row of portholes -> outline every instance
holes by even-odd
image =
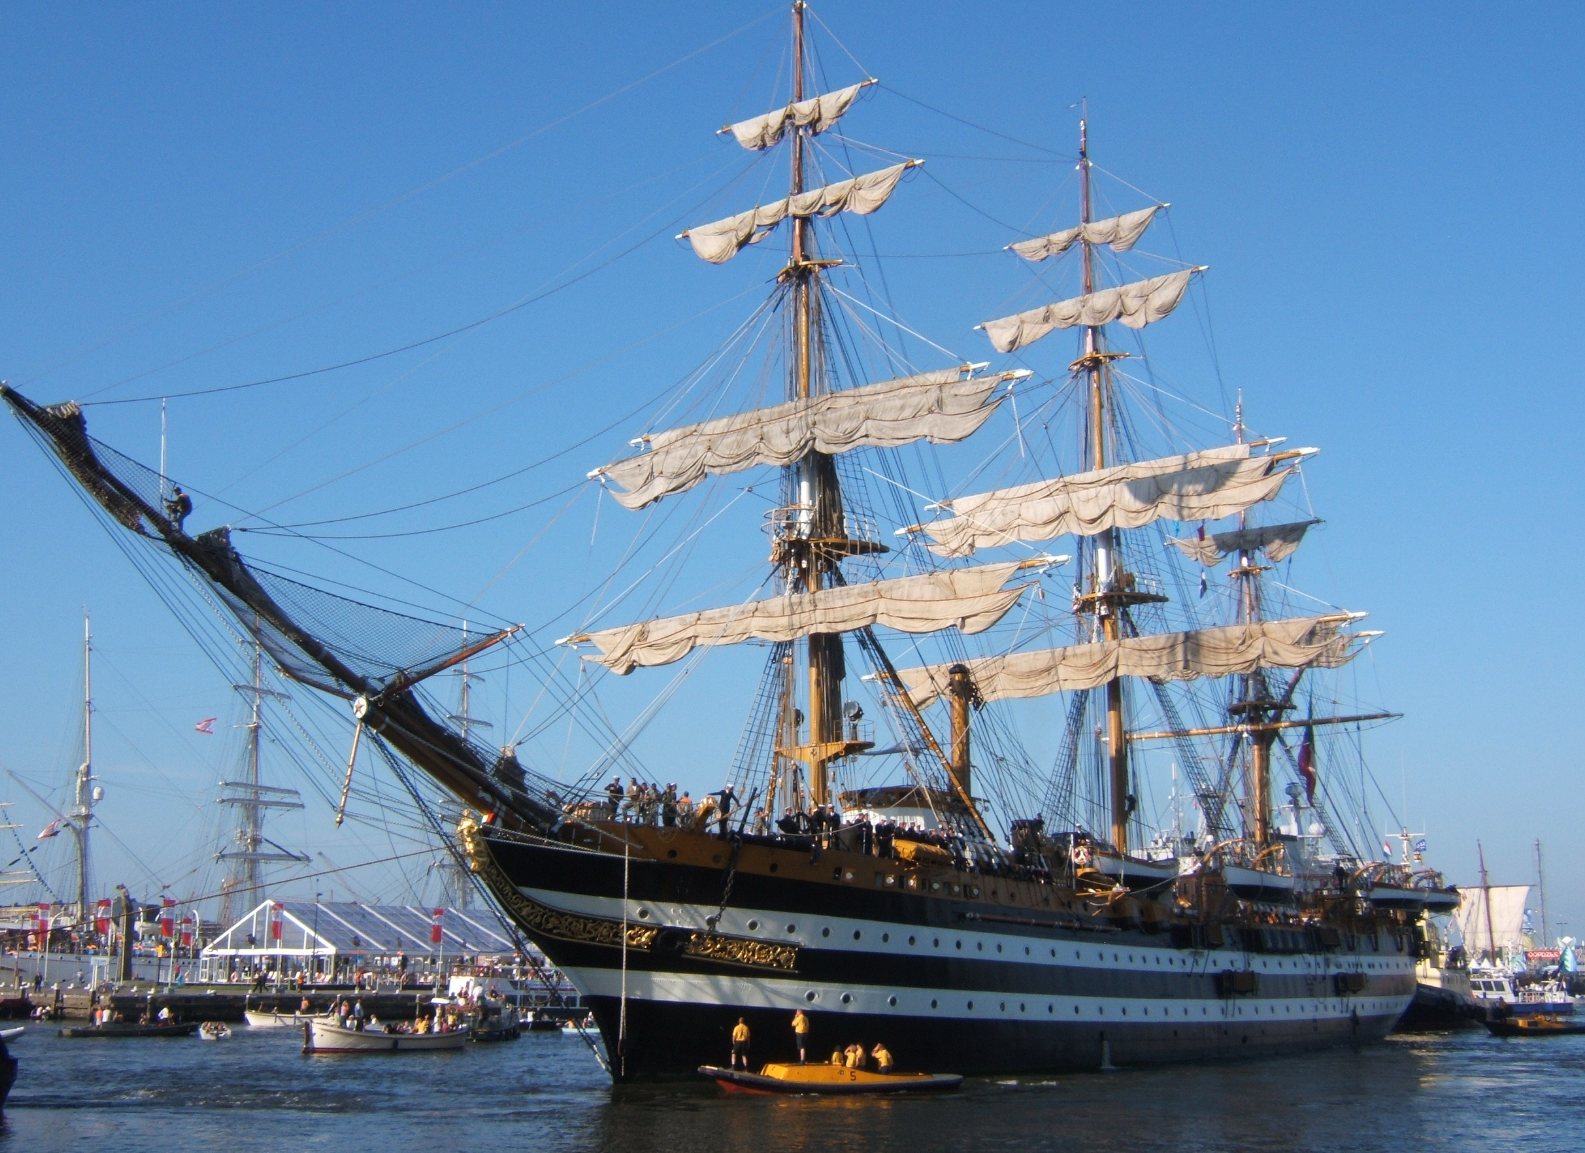
[[[851,994],[844,992],[839,999],[842,1005],[850,1005],[853,999]],[[817,1001],[818,993],[810,989],[806,994],[806,1000],[811,1003]],[[894,994],[887,997],[887,1006],[897,1008],[898,1000]],[[1160,1016],[1165,1019],[1171,1016],[1171,1007],[1160,1007]],[[975,1011],[975,1002],[970,1000],[965,1003],[966,1011]],[[929,1006],[933,1010],[939,1010],[939,999],[932,999]],[[1105,1016],[1105,1006],[1096,1006],[1096,1016]],[[1055,1013],[1054,1003],[1047,1003],[1048,1016]],[[1027,1003],[1019,1002],[1018,1012],[1027,1012]],[[1081,1007],[1076,1004],[1072,1006],[1074,1015],[1081,1015]],[[1007,1002],[999,1002],[1000,1012],[1007,1012]],[[1122,1006],[1120,1016],[1128,1017],[1128,1006]],[[1190,1017],[1190,1008],[1186,1006],[1182,1008],[1184,1017]],[[1142,1016],[1150,1017],[1150,1009],[1147,1005],[1143,1010]],[[1319,1004],[1312,1006],[1312,1012],[1320,1012],[1322,1008]],[[1208,1007],[1201,1006],[1202,1016],[1208,1016]],[[1285,1012],[1292,1014],[1292,1005],[1284,1006]],[[1370,1009],[1379,1010],[1380,1006],[1371,1002]],[[1255,1014],[1259,1016],[1260,1006],[1253,1006]],[[1271,1006],[1271,1015],[1275,1016],[1277,1007]],[[1244,1007],[1238,1007],[1238,1014],[1243,1015]]]

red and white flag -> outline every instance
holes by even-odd
[[[214,725],[218,719],[217,717],[210,717],[202,720],[194,726],[196,732],[208,735],[214,735]]]
[[[1312,727],[1306,725],[1297,758],[1297,769],[1304,781],[1306,790],[1307,802],[1313,805],[1313,801],[1317,782],[1317,776],[1314,764],[1314,732]]]
[[[48,825],[37,835],[36,839],[41,840],[51,838],[57,836],[61,830],[62,819],[58,818]]]

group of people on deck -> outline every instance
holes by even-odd
[[[614,777],[604,790],[607,799],[603,807],[607,818],[636,824],[665,827],[705,828],[714,820],[722,837],[727,835],[730,820],[740,807],[735,786],[729,782],[720,790],[707,795],[697,804],[686,789],[679,794],[677,783],[669,783],[663,787],[655,783],[643,783],[632,777],[624,790],[619,777]],[[755,833],[769,832],[767,812],[762,808],[756,814]]]
[[[894,1059],[882,1041],[867,1051],[862,1043],[855,1042],[842,1049],[833,1049],[829,1063],[834,1066],[861,1070],[868,1069],[872,1059],[875,1064],[875,1071],[881,1074],[891,1074],[894,1070]],[[748,1057],[750,1031],[744,1018],[740,1017],[731,1034],[732,1048],[731,1067],[749,1070]],[[798,1064],[808,1064],[808,1044],[811,1025],[810,1017],[800,1008],[795,1012],[792,1022],[798,1053]]]

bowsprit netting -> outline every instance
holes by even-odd
[[[191,538],[183,528],[187,508],[168,497],[161,475],[90,437],[78,405],[39,406],[0,384],[0,393],[23,423],[111,518],[145,539],[165,546],[216,598],[246,633],[256,638],[288,677],[338,696],[355,700],[359,724],[377,734],[463,801],[498,817],[506,827],[545,830],[559,821],[563,801],[558,783],[524,769],[513,752],[487,750],[450,727],[418,693],[422,681],[510,634],[513,629],[474,639],[461,628],[357,602],[248,565],[232,546],[229,528],[221,527]]]

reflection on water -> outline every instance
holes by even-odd
[[[1579,1149],[1585,1139],[1585,1037],[1500,1041],[1479,1032],[1429,1037],[1398,1037],[1373,1047],[1268,1062],[970,1082],[958,1093],[923,1098],[836,1099],[727,1096],[710,1084],[613,1089],[578,1038],[551,1034],[449,1054],[304,1058],[294,1030],[239,1030],[231,1040],[64,1041],[46,1030],[23,1036],[12,1048],[23,1064],[0,1134],[5,1147],[44,1153],[106,1138],[140,1147],[191,1149],[201,1144],[222,1153],[298,1148],[387,1153],[429,1145],[436,1152],[491,1149],[699,1153],[720,1148],[760,1153],[828,1148],[982,1151],[1058,1148],[1068,1151],[1326,1150]]]

